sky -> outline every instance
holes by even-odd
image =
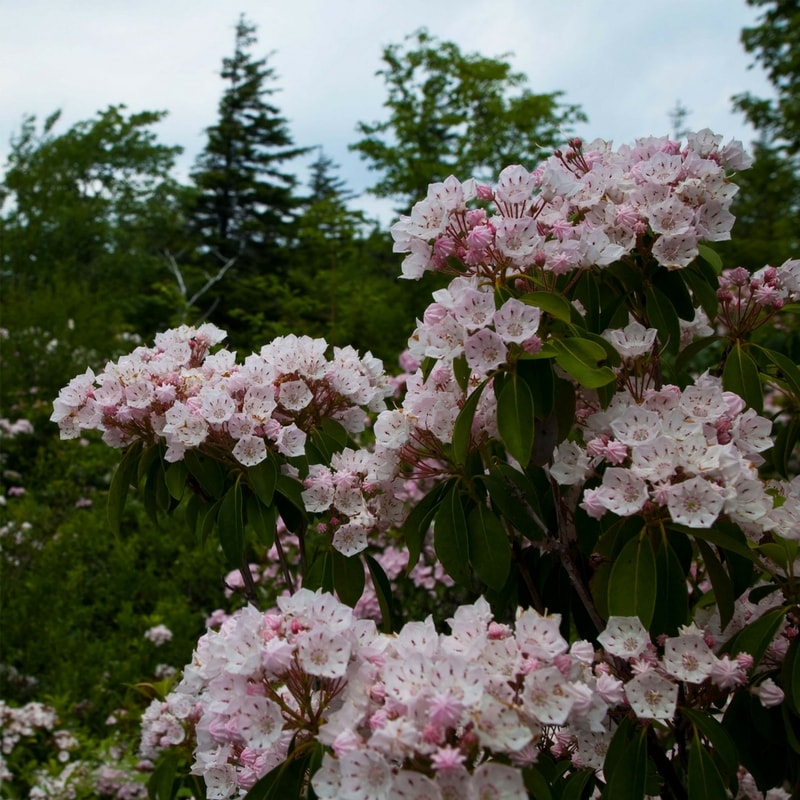
[[[0,170],[9,151],[9,142],[29,113],[43,120],[58,108],[63,112],[56,133],[110,105],[125,104],[130,111],[165,110],[169,115],[156,129],[160,142],[185,148],[178,169],[185,176],[205,143],[205,128],[214,124],[224,84],[219,76],[222,59],[233,53],[234,29],[240,13],[257,26],[256,56],[267,55],[277,75],[275,100],[298,146],[320,146],[340,167],[340,175],[361,199],[356,204],[383,218],[390,208],[362,194],[377,178],[348,146],[358,139],[357,123],[385,120],[385,86],[378,75],[382,50],[423,26],[438,39],[456,42],[463,52],[495,57],[506,54],[514,69],[524,73],[533,92],[563,91],[562,101],[580,105],[590,120],[574,130],[589,140],[598,137],[622,144],[641,136],[671,133],[670,111],[679,103],[690,111],[685,124],[693,130],[708,127],[725,137],[750,142],[755,134],[731,107],[730,96],[745,91],[771,96],[769,83],[739,42],[740,29],[755,24],[759,12],[740,0],[367,0],[238,0],[0,0]]]

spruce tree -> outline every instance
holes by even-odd
[[[236,262],[219,288],[217,321],[228,326],[249,317],[264,272],[279,273],[285,269],[285,247],[291,238],[299,199],[294,195],[297,179],[284,165],[307,152],[306,148],[295,147],[286,120],[270,99],[278,90],[274,85],[276,76],[266,57],[255,58],[252,51],[257,42],[255,26],[241,16],[236,26],[234,54],[224,60],[220,75],[227,84],[219,105],[219,120],[207,130],[208,138],[205,148],[198,158],[192,176],[196,189],[189,213],[190,225],[199,238],[200,261],[211,272],[232,258]]]

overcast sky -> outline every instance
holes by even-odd
[[[258,26],[258,56],[273,52],[269,62],[278,74],[276,101],[298,145],[322,145],[352,190],[361,192],[374,181],[366,166],[346,146],[357,139],[356,124],[384,119],[385,86],[377,75],[383,47],[424,26],[437,38],[456,42],[462,50],[495,57],[510,52],[513,67],[526,74],[533,92],[564,91],[564,101],[581,105],[590,121],[576,130],[581,135],[628,142],[639,136],[670,133],[669,113],[679,100],[690,112],[687,123],[691,129],[709,127],[727,137],[749,142],[754,136],[740,115],[732,114],[730,96],[743,91],[769,96],[770,86],[739,43],[740,30],[755,23],[758,13],[742,0],[459,0],[238,0],[0,0],[0,163],[5,163],[9,140],[28,113],[43,119],[58,108],[63,111],[59,132],[111,104],[125,103],[131,111],[166,110],[170,116],[157,128],[161,142],[186,149],[180,165],[185,173],[204,144],[204,129],[214,123],[223,84],[218,75],[222,59],[233,52],[234,27],[240,12]]]

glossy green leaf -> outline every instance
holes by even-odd
[[[112,533],[119,535],[122,517],[130,485],[135,479],[137,472],[139,459],[142,451],[142,442],[136,442],[127,448],[113,475],[109,490],[107,504],[107,514]]]
[[[787,700],[794,713],[800,715],[800,637],[795,636],[790,645],[782,666],[782,683]]]
[[[306,514],[302,496],[303,486],[298,480],[287,475],[279,474],[277,478],[273,499],[278,506],[281,517],[289,530],[296,531],[305,526],[306,522]]]
[[[469,550],[470,561],[477,575],[489,588],[498,590],[502,589],[509,575],[511,560],[511,549],[507,534],[499,518],[483,505],[478,505],[471,510],[468,516]]]
[[[790,479],[790,464],[795,452],[800,436],[800,417],[794,417],[779,429],[772,448],[769,454],[774,468],[786,479]]]
[[[186,484],[189,472],[185,462],[181,460],[167,465],[165,473],[165,479],[167,488],[171,497],[177,501],[181,500],[186,489]]]
[[[480,397],[487,384],[486,379],[474,389],[472,393],[468,396],[455,421],[452,440],[453,459],[456,465],[463,466],[466,462],[469,451],[473,421]]]
[[[680,324],[678,315],[669,297],[655,287],[651,286],[645,290],[645,311],[649,327],[655,327],[658,332],[658,339],[660,347],[665,348],[668,352],[677,353],[680,342]]]
[[[497,421],[500,437],[513,458],[524,468],[529,462],[534,440],[534,407],[532,394],[526,382],[514,373],[509,375],[497,398]]]
[[[275,459],[271,454],[265,459],[258,464],[247,468],[247,480],[254,493],[265,506],[271,506],[279,472],[278,465]]]
[[[713,589],[715,601],[720,615],[721,626],[723,631],[733,616],[735,600],[731,578],[709,544],[698,537],[696,543],[701,554],[705,568]]]
[[[570,338],[562,340],[554,339],[548,342],[547,347],[555,353],[556,362],[581,385],[590,389],[594,389],[612,382],[616,379],[615,373],[608,366],[599,366],[599,362],[605,360],[606,352],[604,348],[589,339]]]
[[[684,717],[688,719],[700,734],[706,739],[713,749],[714,757],[722,768],[722,774],[727,783],[735,776],[738,770],[740,761],[735,743],[721,723],[709,713],[698,709],[684,707],[680,710]]]
[[[454,484],[452,488],[445,496],[440,505],[436,514],[434,528],[434,549],[438,559],[449,576],[458,584],[466,584],[469,579],[469,539],[466,516],[458,484]]]
[[[649,535],[645,532],[629,541],[616,558],[609,577],[608,594],[608,604],[609,614],[619,616],[638,616],[645,628],[650,628],[655,609],[657,586],[657,576],[655,555]]]
[[[409,554],[409,562],[406,570],[406,574],[410,573],[418,561],[425,538],[441,501],[454,482],[448,481],[444,483],[436,485],[425,497],[414,506],[404,522],[402,529]]]
[[[199,487],[209,499],[219,499],[224,492],[225,480],[225,474],[221,465],[216,461],[193,450],[187,450],[183,456],[190,473]]]
[[[702,243],[698,245],[699,255],[701,259],[711,266],[716,274],[720,274],[723,269],[723,262],[720,256],[709,246]]]
[[[541,291],[529,293],[520,298],[526,304],[537,307],[557,319],[567,323],[571,322],[572,312],[572,307],[569,301],[562,296],[550,292]]]
[[[603,800],[639,800],[645,796],[648,763],[647,754],[646,728],[634,729],[632,725],[626,725],[630,720],[624,720],[618,728],[610,744],[605,764],[605,775],[607,784],[602,794]]]
[[[698,735],[696,733],[690,744],[687,781],[688,787],[688,797],[693,798],[701,798],[705,800],[728,800],[729,795],[724,782],[711,756],[703,745]]]
[[[669,298],[679,317],[686,321],[693,321],[695,314],[695,307],[691,296],[683,277],[684,270],[670,270],[661,266],[652,277],[652,283],[664,296]]]
[[[745,403],[759,413],[763,412],[763,393],[757,365],[738,340],[730,351],[724,365],[722,376],[723,388],[727,391],[734,392],[744,399]]]
[[[221,500],[214,502],[205,501],[198,511],[197,520],[196,532],[201,544],[205,544],[215,527],[221,503]]]
[[[293,800],[302,796],[302,790],[306,780],[306,774],[312,753],[307,750],[298,756],[293,754],[256,782],[244,797],[244,800]]]
[[[696,263],[682,270],[683,276],[695,299],[703,309],[709,319],[715,319],[718,311],[718,300],[716,294],[718,283],[715,273],[710,283],[709,276],[699,269]]]
[[[525,787],[528,792],[530,797],[536,798],[536,800],[552,800],[552,794],[547,780],[541,772],[536,766],[529,766],[524,769],[522,773],[523,780]]]
[[[230,566],[237,567],[241,565],[244,553],[244,515],[241,485],[237,481],[224,495],[220,504],[217,522],[221,546]]]
[[[469,381],[471,376],[471,369],[466,361],[466,357],[462,355],[452,360],[453,373],[459,386],[462,391],[466,392],[469,385]]]
[[[478,476],[478,480],[484,485],[490,497],[493,509],[513,526],[520,533],[527,538],[534,541],[543,539],[544,532],[531,515],[532,508],[528,505],[528,498],[536,500],[535,495],[522,495],[514,484],[504,478],[499,469],[494,469],[490,474]]]
[[[378,562],[370,554],[365,554],[364,558],[371,577],[381,611],[384,633],[392,633],[393,602],[391,585],[385,572]]]
[[[258,541],[268,550],[273,546],[275,539],[278,513],[276,505],[265,505],[258,496],[249,490],[244,490],[244,501],[247,525],[251,527],[255,533]]]
[[[332,553],[333,561],[333,582],[334,588],[340,600],[347,605],[354,607],[363,594],[365,583],[365,575],[364,566],[359,555],[347,556],[334,549]]]
[[[651,634],[655,636],[662,634],[677,636],[679,627],[687,623],[689,615],[689,595],[685,571],[677,555],[667,540],[660,542],[655,552],[656,564],[656,603],[650,629]]]
[[[783,383],[796,402],[800,403],[800,367],[784,354],[774,350],[766,348],[760,348],[761,351],[773,365],[777,368],[778,372],[776,377]]]
[[[711,529],[698,529],[673,523],[669,523],[666,527],[671,530],[677,531],[688,535],[695,539],[700,539],[715,544],[724,549],[735,553],[757,563],[757,554],[750,548],[744,535],[738,530],[726,530],[721,526]]]
[[[177,750],[167,750],[161,753],[154,768],[147,781],[147,788],[148,800],[173,800],[175,783],[178,776],[178,767],[181,756]]]
[[[754,658],[754,666],[758,665],[776,634],[785,620],[787,609],[782,606],[768,611],[754,621],[745,626],[721,647],[719,654],[727,654],[734,656],[742,651],[749,654]]]
[[[542,417],[547,417],[552,413],[554,406],[554,395],[555,381],[552,362],[548,360],[519,360],[517,364],[517,373],[520,378],[525,381],[531,393],[536,414]]]
[[[572,773],[566,780],[561,795],[561,800],[581,800],[586,793],[586,789],[590,782],[594,776],[594,770],[588,769],[583,769]]]

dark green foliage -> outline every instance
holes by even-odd
[[[181,148],[160,145],[152,128],[166,115],[162,112],[128,113],[123,106],[111,106],[94,118],[77,123],[65,133],[56,134],[59,111],[50,116],[39,131],[34,116],[26,119],[18,136],[12,140],[7,167],[0,190],[0,258],[3,292],[33,293],[53,286],[56,281],[73,284],[90,297],[102,291],[105,301],[146,332],[162,327],[169,315],[149,287],[165,273],[163,251],[177,248],[183,225],[180,209],[182,189],[171,175],[175,158]]]
[[[13,674],[35,677],[35,698],[57,697],[63,707],[79,707],[87,722],[102,728],[104,718],[123,703],[133,685],[154,676],[158,664],[179,665],[186,663],[203,628],[206,615],[223,604],[222,562],[218,552],[200,549],[182,518],[168,520],[156,530],[147,519],[139,502],[129,502],[119,537],[111,534],[106,517],[105,492],[118,453],[96,440],[84,447],[39,436],[20,437],[4,445],[12,463],[26,470],[20,477],[28,489],[24,497],[10,497],[3,514],[2,606],[2,697],[21,703],[31,698],[25,683],[12,679]],[[175,637],[158,648],[144,636],[146,629],[164,623]],[[25,453],[24,458],[13,454],[17,447]]]
[[[797,45],[800,40],[800,8],[795,0],[746,0],[749,5],[763,10],[755,27],[742,29],[741,39],[746,51],[755,57],[757,63],[764,68],[777,96],[773,99],[758,98],[748,93],[737,95],[734,99],[735,106],[743,112],[754,126],[780,142],[788,154],[793,155],[800,153],[800,50]]]
[[[388,120],[357,125],[363,138],[351,146],[383,176],[371,190],[376,196],[398,198],[406,208],[425,196],[428,184],[454,174],[459,178],[495,176],[505,165],[521,163],[533,167],[541,158],[542,149],[560,144],[572,124],[586,119],[577,106],[560,104],[561,92],[537,94],[525,87],[526,75],[513,71],[506,54],[492,59],[476,53],[464,54],[454,42],[440,41],[422,29],[407,37],[404,44],[390,45],[383,50],[384,67],[378,71],[388,87]]]

